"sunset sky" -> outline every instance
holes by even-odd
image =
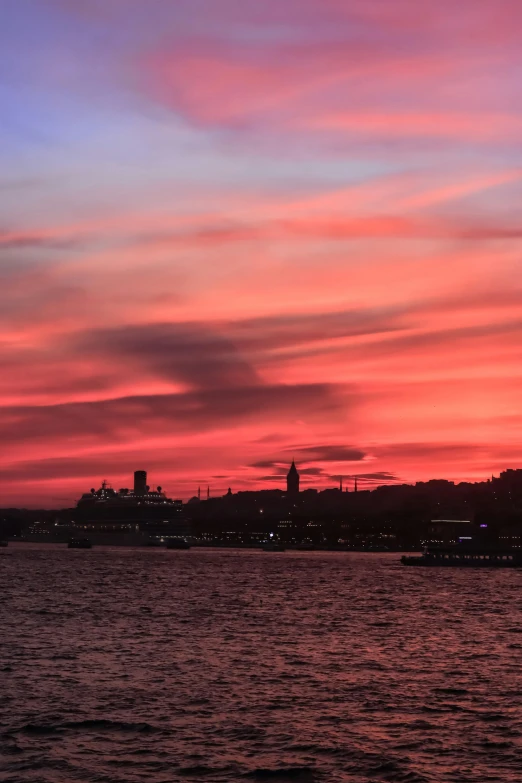
[[[212,493],[280,487],[293,456],[302,475],[302,486],[331,487],[339,475],[360,477],[359,487],[436,478],[479,481],[507,467],[522,467],[522,2],[516,0],[79,0],[2,0],[0,7],[0,480],[0,505],[65,506],[105,478],[116,488],[130,485],[132,470],[142,468],[173,497],[187,498],[209,483]]]

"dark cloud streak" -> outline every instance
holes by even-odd
[[[136,396],[102,401],[69,403],[46,406],[9,406],[0,409],[0,437],[4,443],[17,443],[25,441],[44,441],[65,438],[81,438],[110,443],[117,443],[145,432],[153,432],[162,435],[186,432],[202,432],[225,425],[229,427],[249,419],[264,417],[268,411],[274,420],[281,416],[310,416],[341,408],[336,387],[325,384],[288,386],[282,385],[243,387],[165,395]]]

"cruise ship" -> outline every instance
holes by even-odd
[[[182,501],[169,498],[160,485],[152,490],[147,483],[147,473],[143,469],[134,472],[133,489],[113,489],[107,481],[103,481],[98,489],[93,488],[81,496],[75,508],[62,510],[52,525],[34,525],[23,535],[22,540],[28,541],[67,542],[71,539],[87,538],[94,545],[154,546],[165,544],[171,539],[188,539],[190,529]]]

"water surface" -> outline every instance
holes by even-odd
[[[520,782],[522,722],[522,570],[484,571],[404,568],[396,555],[328,553],[269,553],[227,550],[166,551],[112,548],[83,551],[48,545],[12,545],[0,555],[0,780],[4,783],[171,783],[175,781],[251,781],[455,783]]]

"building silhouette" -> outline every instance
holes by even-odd
[[[289,471],[287,475],[287,494],[293,496],[299,494],[299,480],[300,482],[299,474],[297,471],[294,460],[293,460]]]
[[[17,509],[0,509],[0,538],[23,533],[23,540],[62,541],[80,534],[97,543],[146,545],[190,535],[202,545],[254,545],[273,540],[301,548],[324,547],[387,551],[420,549],[428,545],[457,545],[460,540],[488,540],[522,551],[522,469],[508,469],[486,481],[473,483],[434,479],[413,484],[389,484],[372,488],[365,475],[350,476],[350,492],[340,491],[341,484],[321,490],[305,487],[300,491],[299,474],[292,460],[285,487],[231,493],[231,489],[222,497],[214,495],[203,499],[201,491],[187,503],[169,498],[160,486],[149,488],[146,471],[135,471],[133,489],[115,489],[105,480],[99,488],[83,494],[75,507],[56,511]],[[343,490],[348,482],[345,476]]]

